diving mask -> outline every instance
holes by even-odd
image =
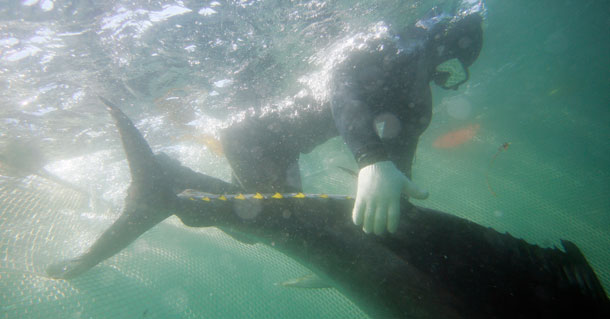
[[[436,67],[436,71],[440,73],[444,73],[449,75],[443,78],[444,82],[443,80],[435,82],[440,86],[446,89],[453,89],[457,90],[459,86],[467,81],[469,77],[469,72],[457,58],[453,58],[444,62],[440,64]]]

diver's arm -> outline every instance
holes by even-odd
[[[392,233],[396,231],[400,217],[400,201],[401,193],[405,192],[409,196],[422,199],[428,196],[427,192],[420,189],[405,176],[390,159],[384,146],[375,129],[374,111],[366,101],[364,95],[367,90],[356,83],[364,83],[353,79],[357,76],[349,69],[345,72],[338,71],[334,80],[335,84],[331,106],[333,117],[338,131],[354,155],[360,169],[358,176],[358,182],[356,199],[352,213],[353,222],[357,225],[362,225],[364,231],[368,233],[373,232],[381,236],[386,230]]]
[[[362,100],[358,93],[363,91],[350,75],[338,71],[334,79],[335,84],[333,88],[333,97],[331,101],[331,109],[334,122],[338,132],[342,137],[354,156],[359,168],[381,161],[387,161],[388,157],[381,140],[375,131],[374,116],[370,106]]]
[[[401,118],[407,118],[407,120],[400,124],[400,132],[394,137],[386,137],[383,141],[389,157],[395,164],[398,169],[407,177],[411,179],[411,169],[419,139],[419,138],[429,125],[432,114],[432,108],[431,95],[429,85],[425,85],[423,89],[417,89],[418,93],[416,97],[408,103],[396,104],[391,112],[397,114]],[[409,107],[409,114],[401,114],[401,111],[407,108],[407,105],[412,105]]]

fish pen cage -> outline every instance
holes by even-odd
[[[460,8],[465,4],[484,10],[483,49],[458,90],[444,90],[431,83],[432,111],[430,123],[419,139],[412,169],[412,180],[431,194],[426,200],[410,199],[413,204],[461,218],[540,247],[562,250],[562,239],[576,244],[606,291],[610,292],[610,123],[608,79],[608,13],[606,1],[540,1],[462,0],[288,1],[274,0],[178,1],[170,0],[148,1],[25,0],[0,3],[0,318],[370,318],[366,308],[329,278],[312,278],[316,270],[275,246],[219,227],[188,227],[175,215],[148,230],[124,249],[74,279],[59,279],[49,276],[48,265],[83,254],[122,215],[130,182],[130,168],[117,129],[99,99],[101,95],[117,103],[135,124],[155,153],[163,152],[194,171],[231,182],[232,172],[217,133],[238,115],[251,110],[295,114],[284,96],[300,96],[296,85],[320,80],[328,53],[340,46],[333,43],[370,32],[377,36],[397,26],[407,26],[438,8]],[[358,163],[341,137],[334,137],[302,154],[298,161],[304,194],[356,196]],[[390,125],[386,120],[375,127],[380,138]],[[591,285],[587,278],[568,278],[584,286]],[[323,91],[329,83],[322,81],[317,88]],[[294,145],[309,138],[294,137]]]

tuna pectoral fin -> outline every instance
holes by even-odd
[[[355,171],[351,169],[341,166],[337,166],[339,169],[355,178],[359,177],[358,176],[358,173]]]
[[[276,285],[285,287],[294,288],[305,288],[309,289],[330,288],[334,287],[327,281],[314,274],[309,274],[302,277],[291,279],[280,283],[276,283]]]

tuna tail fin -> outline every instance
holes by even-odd
[[[163,176],[161,169],[157,165],[154,155],[149,145],[130,119],[115,105],[104,97],[99,96],[100,100],[106,105],[108,111],[114,120],[119,131],[122,142],[129,165],[132,178],[132,184],[142,185],[152,185],[160,180]]]
[[[129,192],[126,201],[126,209],[131,206],[138,207],[137,211],[146,209],[151,214],[159,215],[162,211],[168,218],[171,214],[167,212],[173,209],[176,203],[177,198],[172,189],[172,182],[165,173],[155,157],[150,147],[142,135],[132,122],[119,108],[103,97],[100,97],[114,120],[119,131],[123,146],[129,165],[132,179]]]
[[[156,162],[154,155],[148,144],[135,126],[120,109],[105,98],[100,97],[115,121],[120,134],[131,172],[132,180],[125,203],[125,207],[120,217],[98,239],[87,252],[73,259],[66,260],[50,265],[47,269],[47,274],[54,278],[63,278],[67,279],[76,277],[122,250],[141,235],[171,215],[177,204],[177,198],[172,190],[170,181]]]

